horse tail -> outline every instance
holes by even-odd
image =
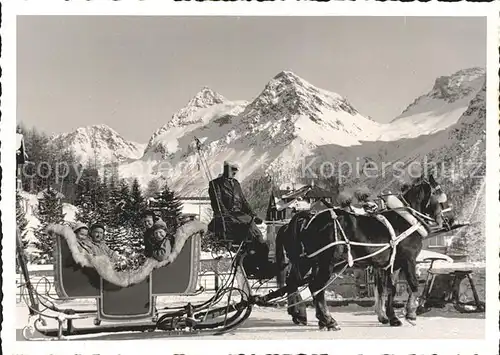
[[[275,242],[275,260],[277,267],[277,281],[279,289],[285,285],[286,271],[284,270],[285,262],[284,243],[284,239],[286,236],[285,232],[288,226],[284,225],[278,229]]]

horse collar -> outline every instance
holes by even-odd
[[[313,217],[309,220],[304,229],[304,230],[308,229],[308,228],[314,219],[318,217],[320,215],[324,213],[329,212],[331,217],[333,220],[337,220],[338,216],[335,212],[333,208],[328,209],[324,210],[323,210],[313,215]]]

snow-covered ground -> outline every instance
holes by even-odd
[[[239,328],[231,333],[221,336],[224,339],[230,340],[245,339],[249,340],[282,339],[480,339],[485,337],[485,323],[484,314],[472,315],[462,315],[458,313],[435,310],[419,317],[415,323],[411,324],[405,321],[401,327],[392,327],[378,323],[377,318],[372,308],[365,308],[355,305],[344,307],[331,307],[332,316],[336,319],[342,329],[337,332],[319,331],[313,308],[308,308],[308,315],[309,325],[300,327],[293,324],[284,308],[267,308],[255,307],[249,319]],[[145,333],[137,332],[97,334],[90,336],[81,336],[68,338],[78,340],[161,340],[169,336],[159,331]],[[17,306],[16,311],[16,332],[18,342],[24,340],[22,336],[22,329],[28,322],[28,312],[25,307]],[[91,318],[73,323],[77,327],[94,327]],[[189,339],[207,339],[206,335],[197,335]],[[85,309],[92,308],[88,304],[84,304],[79,307]],[[398,316],[403,319],[402,310],[398,309]],[[75,307],[74,304],[65,304],[66,308]]]

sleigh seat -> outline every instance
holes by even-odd
[[[57,234],[55,242],[55,250],[56,260],[54,264],[54,281],[57,295],[62,300],[93,298],[98,302],[97,323],[101,320],[126,320],[153,317],[155,313],[155,300],[156,296],[177,295],[193,295],[196,290],[200,265],[200,238],[189,238],[178,256],[173,263],[153,270],[146,279],[139,283],[126,287],[121,287],[113,284],[102,278],[93,268],[83,267],[76,263],[66,240]]]

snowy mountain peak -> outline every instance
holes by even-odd
[[[114,130],[112,128],[105,124],[99,124],[97,125],[91,125],[83,127],[80,127],[75,130],[74,134],[96,134],[102,136],[111,136],[115,135],[119,136],[119,134]]]
[[[237,101],[233,102],[206,86],[204,86],[187,104],[173,115],[170,121],[154,132],[147,145],[143,158],[147,160],[159,158],[164,159],[178,151],[180,149],[178,140],[184,135],[208,124],[212,121],[219,120],[219,124],[228,119],[241,113],[248,103],[245,101]]]
[[[294,73],[290,71],[281,71],[268,82],[264,89],[254,101],[248,106],[243,114],[245,122],[251,126],[260,123],[262,119],[271,120],[277,120],[288,117],[297,116],[306,116],[313,121],[319,120],[325,110],[338,112],[344,111],[354,116],[358,112],[349,104],[345,98],[335,93],[320,89],[311,84]]]
[[[440,105],[451,104],[455,104],[458,106],[467,106],[469,102],[479,90],[485,79],[486,72],[484,68],[475,67],[473,68],[463,69],[451,75],[438,77],[435,82],[430,92],[417,98],[414,102],[407,107],[400,116],[392,121],[395,121],[402,117],[406,117],[418,113],[422,112],[422,110],[430,110]]]
[[[186,106],[182,108],[173,115],[171,120],[167,124],[167,128],[189,125],[195,123],[199,123],[195,120],[192,120],[192,115],[201,109],[204,109],[215,105],[224,103],[228,101],[226,98],[206,86],[204,86],[187,104]]]
[[[405,109],[402,114],[391,121],[389,126],[381,139],[385,140],[389,140],[415,137],[421,135],[431,134],[445,129],[455,124],[462,115],[467,109],[471,100],[475,97],[485,83],[486,79],[486,74],[484,69],[475,67],[461,70],[447,76],[442,76],[436,79],[432,88],[427,94],[419,96],[416,100]]]
[[[293,84],[301,86],[312,85],[291,71],[285,70],[283,70],[274,76],[272,80],[279,80],[287,84],[293,85]]]
[[[463,69],[449,76],[442,76],[436,79],[434,86],[429,95],[430,96],[437,99],[441,99],[451,103],[459,99],[469,95],[477,90],[474,84],[475,80],[484,78],[486,73],[484,68],[475,68]]]
[[[144,149],[144,145],[134,142],[127,141],[118,133],[110,127],[104,124],[81,127],[77,128],[75,131],[54,136],[53,139],[59,141],[72,148],[78,158],[84,161],[89,159],[96,160],[103,164],[115,161],[123,161],[129,159],[136,159],[142,156]]]
[[[485,140],[486,104],[486,84],[485,82],[481,89],[471,101],[467,109],[462,116],[457,122],[454,129],[450,129],[450,139],[460,140],[464,141],[472,138],[483,137]]]

